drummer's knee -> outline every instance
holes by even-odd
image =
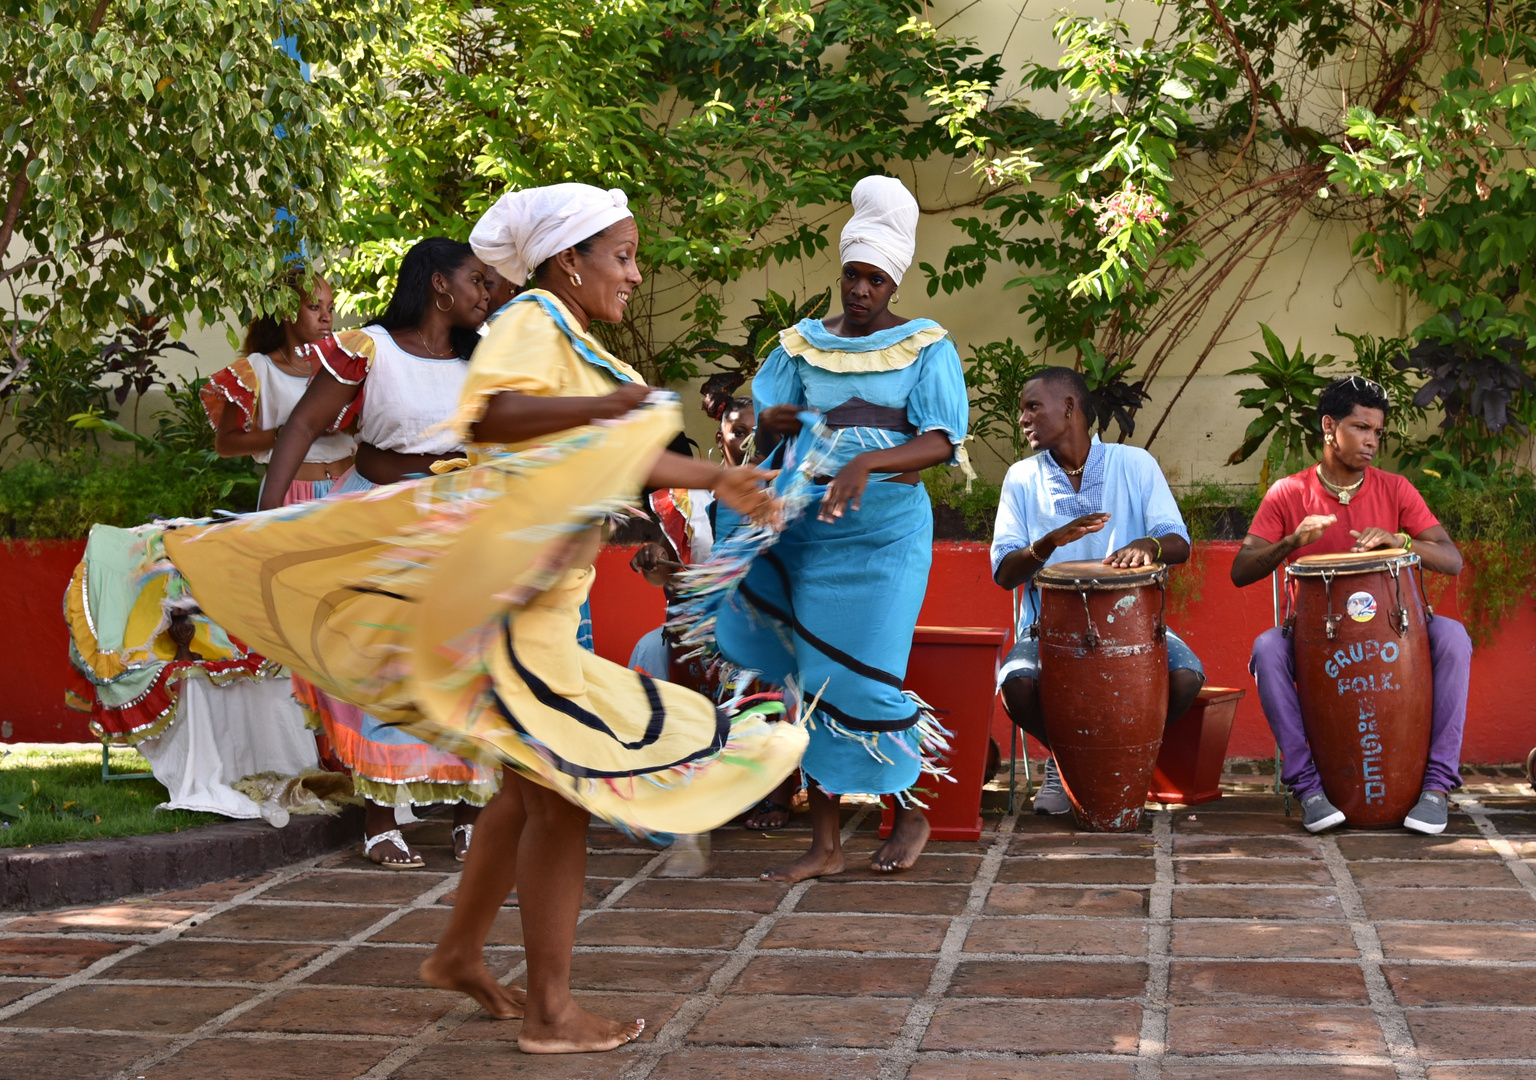
[[[1033,735],[1040,726],[1039,719],[1038,694],[1036,679],[1022,676],[1016,676],[1003,681],[1001,691],[1005,709],[1015,725]]]
[[[1437,615],[1429,624],[1431,646],[1436,659],[1469,662],[1473,652],[1473,646],[1469,635],[1463,624],[1458,621]]]
[[[1280,628],[1272,628],[1260,634],[1255,640],[1251,654],[1250,672],[1256,673],[1259,668],[1277,664],[1289,666],[1291,659],[1291,643]]]
[[[1181,717],[1195,701],[1205,682],[1204,672],[1192,669],[1174,669],[1169,672],[1169,700],[1168,723]]]

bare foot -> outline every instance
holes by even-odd
[[[892,873],[912,868],[925,847],[930,835],[930,824],[919,809],[898,809],[890,837],[871,857],[871,868],[879,872]]]
[[[460,961],[434,952],[420,965],[419,975],[426,984],[436,988],[463,993],[471,997],[496,1019],[506,1020],[523,1018],[526,995],[521,988],[501,986],[477,956],[471,961]]]
[[[760,875],[760,880],[768,881],[794,883],[811,878],[836,874],[845,869],[841,846],[833,849],[814,848],[799,859],[787,866],[771,868]]]
[[[773,831],[785,828],[791,819],[792,811],[790,806],[776,801],[770,797],[759,802],[744,818],[743,823],[744,828],[762,831]]]
[[[605,1052],[615,1049],[639,1038],[645,1027],[644,1019],[627,1022],[611,1021],[590,1013],[571,1002],[567,1011],[557,1020],[541,1022],[526,1017],[518,1040],[519,1048],[527,1054],[559,1054]]]
[[[656,873],[657,877],[680,878],[699,878],[707,873],[710,863],[711,837],[710,833],[677,835],[666,862]]]

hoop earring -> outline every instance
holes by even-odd
[[[456,301],[451,293],[438,293],[434,303],[434,307],[441,312],[451,311]],[[440,301],[445,294],[451,301],[446,308],[441,306]]]
[[[581,276],[577,273],[572,273],[570,276],[570,281],[573,287],[580,287],[582,284]]]
[[[899,291],[892,295],[892,299],[888,302],[892,305],[898,304],[900,300],[900,296]]]

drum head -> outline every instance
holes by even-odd
[[[1125,589],[1142,587],[1159,581],[1166,572],[1164,565],[1159,563],[1133,568],[1110,567],[1096,560],[1053,562],[1035,573],[1034,582],[1042,588],[1076,589],[1083,586],[1092,589]]]
[[[1304,556],[1298,559],[1287,568],[1287,574],[1297,576],[1321,576],[1326,573],[1341,575],[1377,572],[1399,567],[1416,565],[1419,561],[1419,556],[1400,547],[1359,552],[1344,552]]]

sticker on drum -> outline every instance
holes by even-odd
[[[1377,609],[1375,598],[1371,593],[1360,591],[1350,595],[1347,601],[1346,608],[1348,615],[1356,622],[1368,622],[1375,617]]]

